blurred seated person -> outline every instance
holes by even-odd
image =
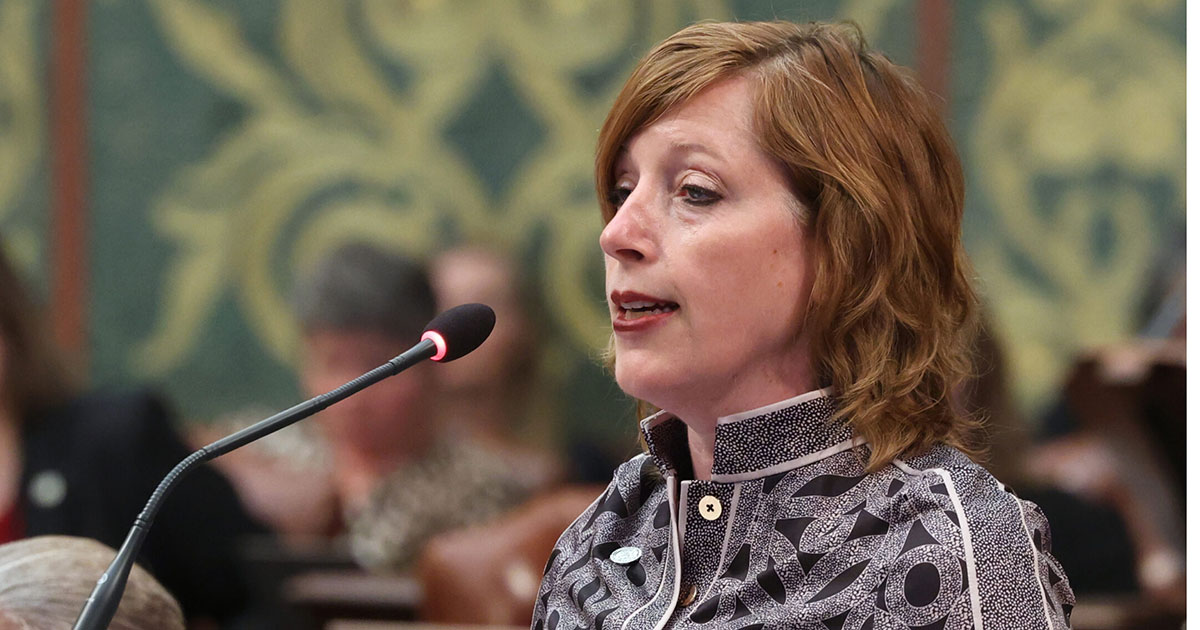
[[[53,630],[71,628],[98,579],[116,555],[116,551],[94,540],[67,536],[39,536],[0,545],[0,630]],[[131,570],[121,602],[108,627],[112,630],[184,630],[185,626],[180,606],[168,591],[141,566],[135,565]]]
[[[337,497],[330,474],[329,452],[316,424],[300,422],[224,455],[214,461],[215,466],[227,475],[253,517],[270,527],[283,543],[293,550],[305,549],[329,551],[323,542],[338,533],[342,527]],[[225,414],[206,424],[199,424],[190,430],[190,439],[196,448],[236,432],[273,415],[277,410],[253,406]]]
[[[1079,355],[1067,379],[1060,397],[1049,413],[1045,424],[1060,430],[1037,445],[1027,458],[1030,472],[1082,500],[1115,511],[1128,537],[1133,569],[1121,573],[1099,572],[1096,579],[1125,581],[1124,591],[1139,592],[1160,608],[1183,612],[1185,593],[1185,553],[1184,476],[1186,416],[1185,368],[1186,352],[1184,339],[1156,340],[1142,338],[1092,349]],[[1104,524],[1076,510],[1071,513],[1082,531],[1092,532]]]
[[[989,440],[987,467],[998,480],[1015,489],[1017,494],[1038,504],[1053,528],[1055,556],[1071,578],[1071,584],[1077,595],[1101,593],[1129,592],[1136,589],[1131,540],[1118,512],[1103,503],[1076,495],[1050,478],[1035,471],[1031,461],[1037,447],[1034,432],[1018,408],[1010,387],[1008,369],[1001,343],[987,317],[983,317],[974,342],[974,374],[964,385],[961,399],[966,411],[984,421]]]
[[[534,319],[537,301],[536,293],[513,259],[495,249],[478,245],[462,245],[442,252],[433,259],[430,269],[431,279],[440,311],[465,303],[479,302],[490,305],[497,314],[496,327],[480,348],[473,352],[469,361],[451,363],[438,370],[442,392],[439,398],[439,418],[456,436],[506,459],[515,475],[526,478],[532,486],[547,486],[562,476],[562,465],[550,451],[557,426],[547,400],[540,390],[538,324]]]
[[[1182,462],[1183,437],[1155,436],[1164,425],[1182,431],[1183,384],[1156,374],[1177,365],[1180,376],[1184,365],[1182,301],[1170,297],[1162,302],[1165,307],[1181,309],[1171,315],[1158,308],[1151,318],[1168,338],[1157,338],[1152,325],[1139,338],[1081,353],[1060,395],[1043,419],[1043,430],[1036,434],[1016,409],[1009,387],[1002,347],[986,325],[976,341],[977,374],[965,390],[967,410],[985,417],[991,439],[990,468],[999,479],[1042,507],[1055,531],[1055,554],[1071,578],[1077,595],[1145,594],[1168,607],[1181,604],[1183,582],[1183,525],[1181,471],[1172,471],[1172,463]],[[1179,453],[1173,456],[1165,445],[1176,442]],[[1176,416],[1172,422],[1154,415]]]
[[[112,547],[120,547],[135,519],[165,474],[192,452],[181,439],[166,405],[151,392],[81,392],[43,325],[45,321],[8,260],[0,252],[0,543],[51,533],[93,538]],[[191,471],[166,500],[138,558],[176,596],[189,620],[206,619],[226,624],[238,623],[252,614],[236,544],[244,536],[266,530],[246,514],[231,485],[207,464]]]
[[[526,499],[532,488],[529,481],[510,472],[504,459],[440,431],[435,416],[440,366],[424,362],[323,410],[314,419],[329,450],[332,484],[354,558],[366,568],[383,572],[403,572],[428,536],[455,527],[483,521]],[[302,359],[299,376],[307,395],[314,396],[329,391],[384,363],[418,341],[426,324],[435,316],[435,301],[425,268],[403,256],[366,243],[349,243],[334,250],[297,284],[293,301],[302,330]],[[458,361],[470,366],[470,355]]]

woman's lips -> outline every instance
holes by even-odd
[[[620,291],[615,291],[609,296],[616,309],[616,314],[613,320],[613,329],[617,332],[628,332],[645,330],[665,320],[679,310],[679,305],[672,301],[636,292]]]

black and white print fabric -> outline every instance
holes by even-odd
[[[848,427],[832,426],[833,399],[829,390],[820,390],[778,404],[718,420],[711,480],[680,480],[676,471],[687,470],[686,427],[667,413],[649,417],[641,424],[650,451],[621,465],[605,493],[561,536],[549,560],[535,606],[533,630],[700,628],[742,630],[799,628],[818,630],[1067,630],[1074,597],[1060,565],[1050,555],[1050,531],[1039,508],[1015,496],[963,453],[944,446],[870,474],[863,472],[868,446],[853,438]]]

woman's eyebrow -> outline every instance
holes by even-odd
[[[716,158],[721,158],[720,152],[704,144],[692,142],[673,142],[668,146],[671,152],[677,154],[701,154]]]
[[[688,156],[699,155],[718,160],[724,160],[723,156],[718,147],[714,147],[708,144],[685,140],[671,141],[667,143],[665,152],[662,156],[672,163],[676,162]],[[622,169],[622,165],[632,158],[632,153],[627,142],[619,148],[613,161],[614,174]]]

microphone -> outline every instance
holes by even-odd
[[[426,327],[419,342],[408,350],[384,364],[329,392],[317,396],[199,449],[180,462],[160,483],[135,521],[114,560],[98,580],[74,625],[73,630],[101,630],[107,628],[118,607],[131,569],[163,500],[177,484],[183,475],[199,463],[210,460],[297,422],[382,380],[427,359],[444,363],[460,358],[478,348],[491,333],[495,323],[495,312],[485,304],[471,303],[452,308],[438,315]]]
[[[423,331],[422,340],[431,340],[438,351],[430,357],[432,361],[445,363],[455,360],[475,350],[487,339],[495,326],[495,313],[489,306],[478,303],[471,303],[458,306],[443,312],[432,320]],[[448,338],[454,343],[447,343]]]

